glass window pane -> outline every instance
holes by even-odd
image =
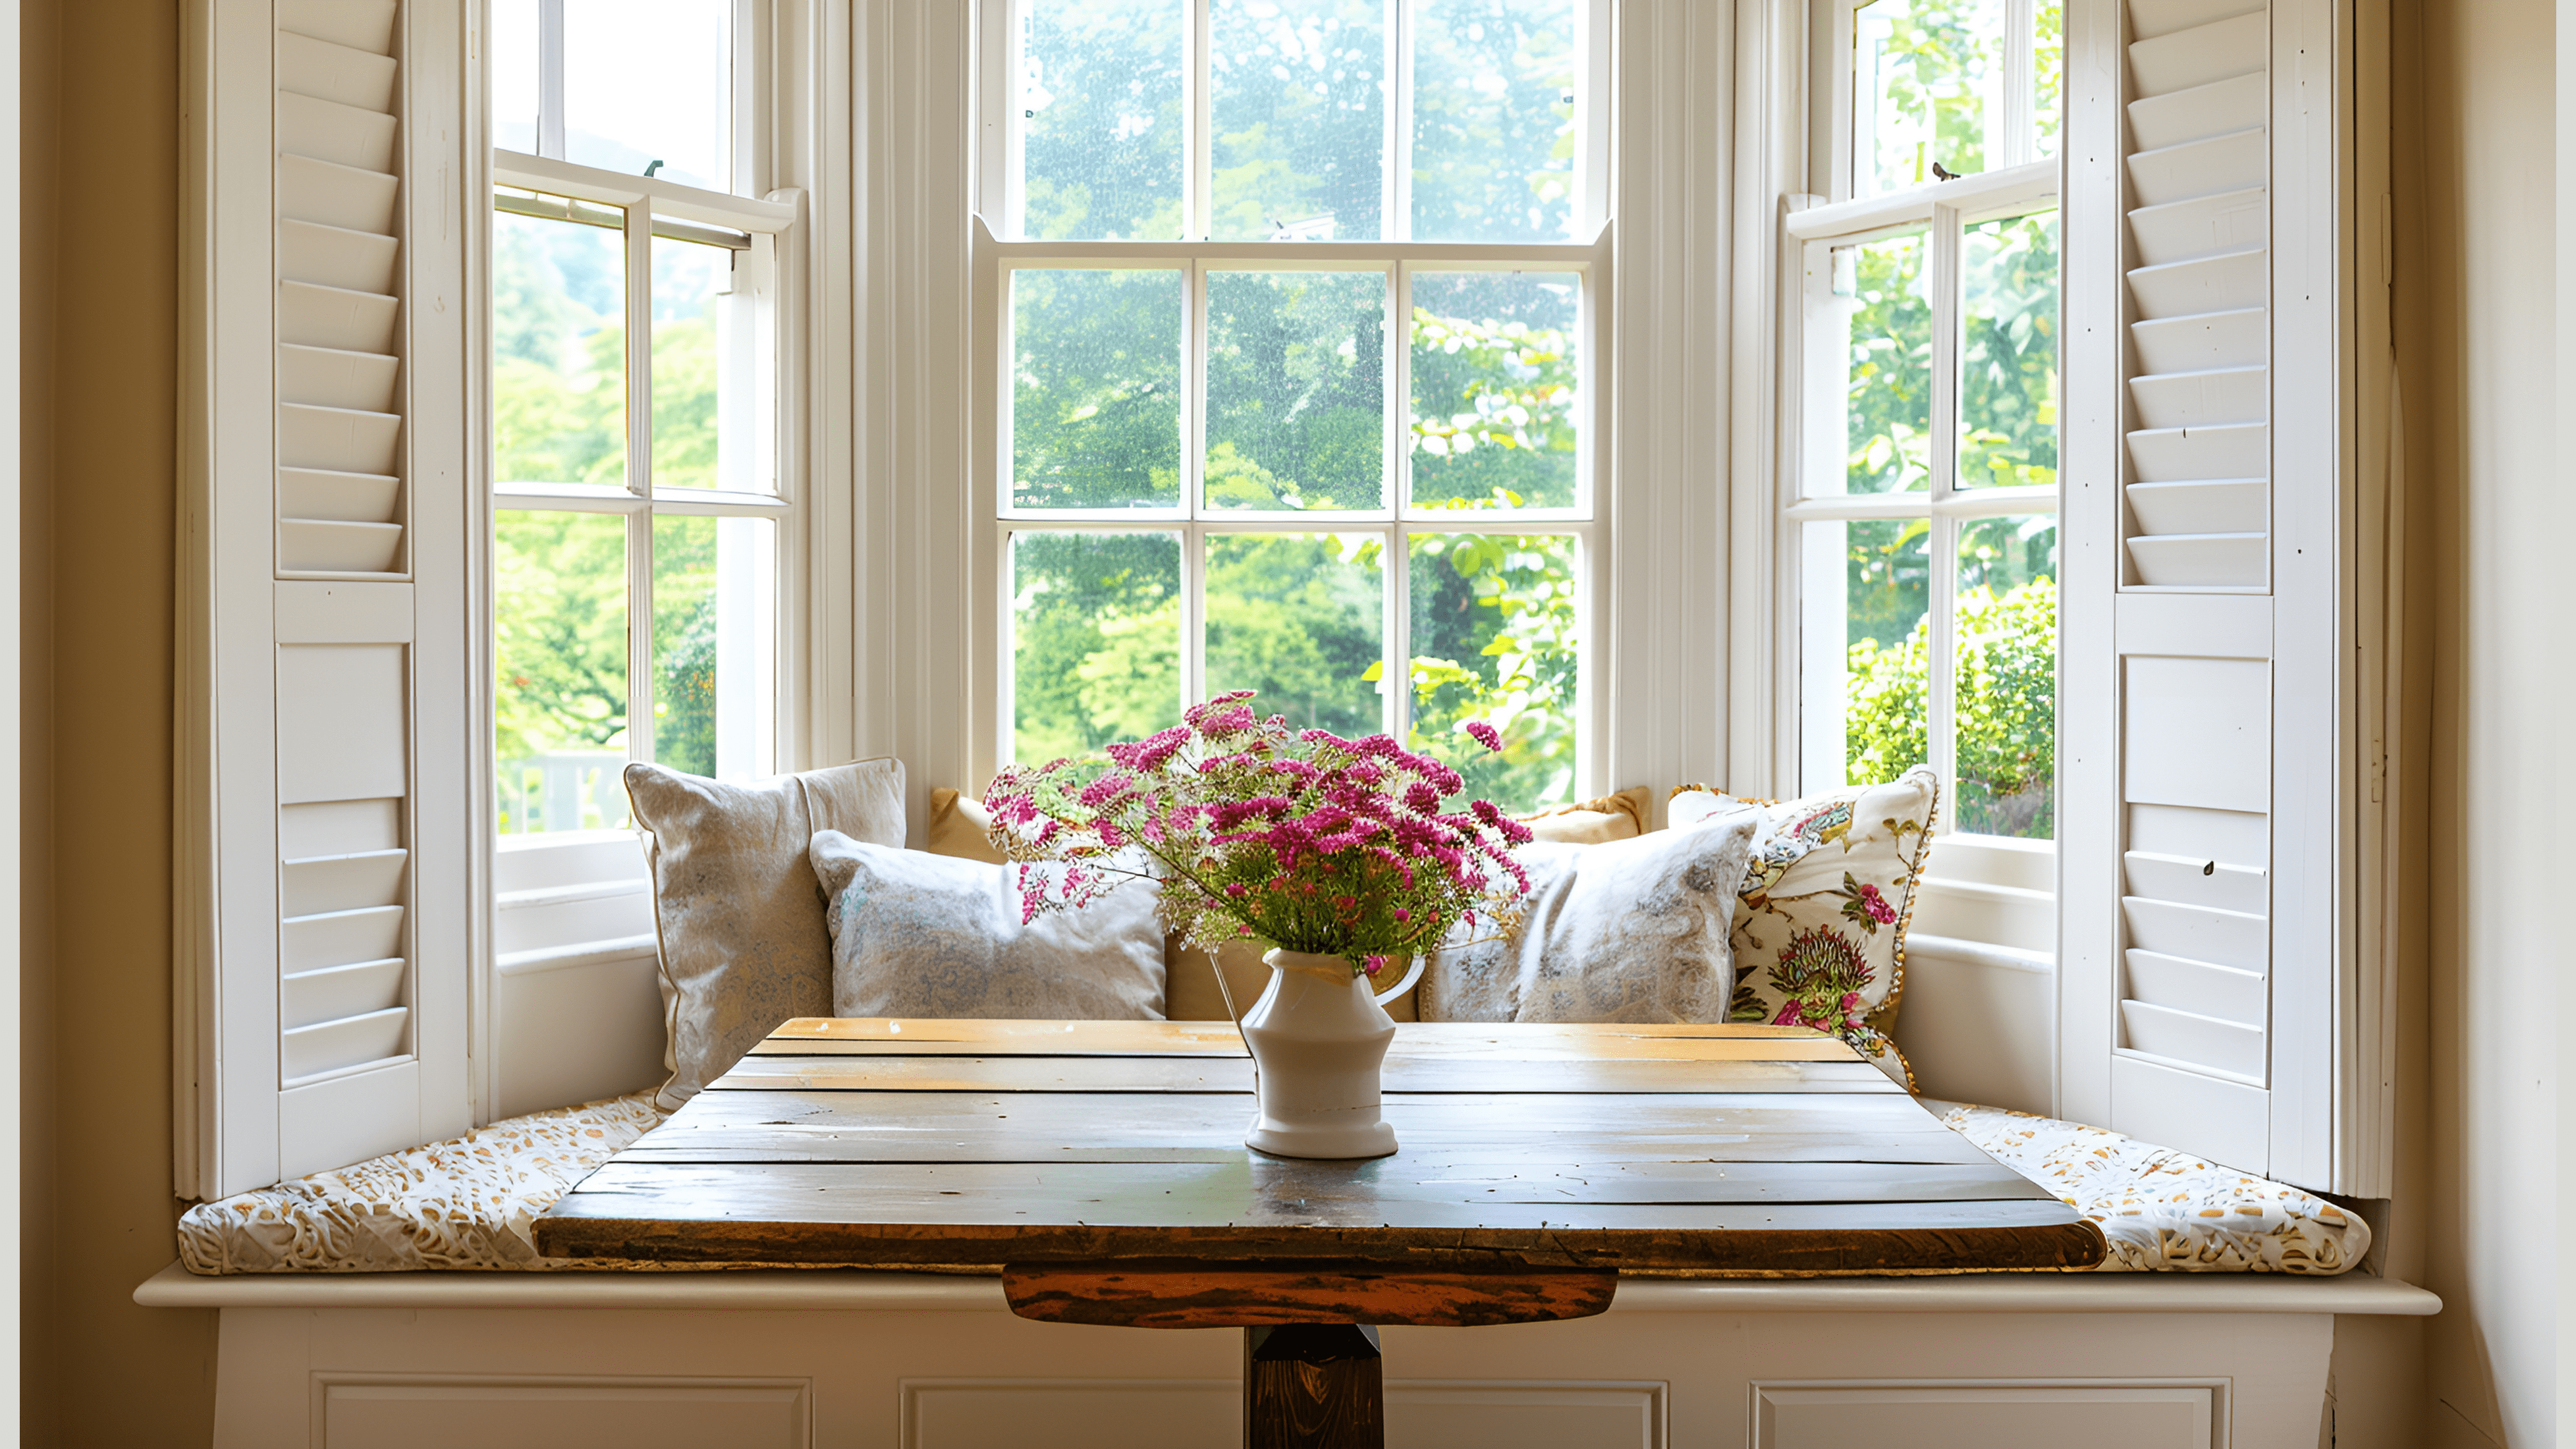
[[[539,63],[538,0],[492,0],[489,17],[493,143],[498,148],[534,155],[538,150],[537,125],[540,96]]]
[[[1180,383],[1186,274],[1176,270],[1021,270],[1011,273],[1015,365],[1012,420],[1013,506],[1028,509],[1178,507],[1180,503]]]
[[[1207,278],[1205,506],[1211,510],[1374,509],[1385,507],[1385,426],[1384,348],[1388,277],[1372,272],[1212,272]]]
[[[1958,486],[2052,485],[2057,477],[2059,300],[2058,214],[2053,210],[1972,225],[1964,233]]]
[[[1517,812],[1571,801],[1576,787],[1581,727],[1578,711],[1577,540],[1567,536],[1426,534],[1410,536],[1407,581],[1411,648],[1408,747],[1448,762],[1465,776],[1468,793]],[[1501,733],[1505,749],[1493,753],[1463,733],[1468,722],[1486,720]]]
[[[1932,311],[1928,295],[1929,243],[1919,231],[1834,250],[1835,288],[1847,301],[1845,462],[1838,491],[1869,494],[1930,488]]]
[[[1802,624],[1802,791],[1891,781],[1908,768],[1926,762],[1931,681],[1929,644],[1930,522],[1920,519],[1812,523],[1804,526],[1803,570],[1814,585],[1805,590]]]
[[[2048,158],[2058,154],[2062,112],[2062,92],[2064,49],[2064,0],[2039,0],[2034,8],[2033,83],[2034,158]]]
[[[1372,240],[1380,236],[1384,176],[1385,0],[1215,0],[1211,8],[1210,105],[1213,176],[1211,235],[1217,239]]]
[[[1022,235],[1034,239],[1177,239],[1182,235],[1187,7],[1183,0],[1027,0],[1020,47],[1020,198]]]
[[[1865,196],[1932,182],[1937,164],[1953,175],[1975,174],[1998,164],[2003,133],[2002,84],[2005,44],[2004,0],[1875,0],[1855,10],[1852,158],[1853,194]]]
[[[497,211],[492,222],[494,479],[501,484],[544,482],[622,485],[625,481],[624,259],[622,231]]]
[[[652,481],[656,487],[719,488],[736,491],[774,491],[774,470],[768,466],[774,422],[759,300],[751,288],[734,286],[741,255],[727,248],[657,237],[653,241]]]
[[[1383,536],[1372,534],[1211,535],[1205,543],[1205,693],[1250,689],[1262,714],[1282,714],[1296,728],[1321,727],[1349,739],[1384,730]]]
[[[1580,7],[1575,0],[1407,0],[1413,106],[1410,165],[1411,221],[1414,239],[1445,241],[1563,240],[1573,224],[1578,125],[1575,91]]]
[[[1577,273],[1415,273],[1411,279],[1409,439],[1412,505],[1436,509],[1569,508],[1576,504],[1580,438],[1579,375],[1575,353],[1580,293]]]
[[[2052,515],[1973,519],[1962,524],[1956,623],[1957,669],[1955,685],[1957,827],[1965,832],[2053,839],[2055,685],[2057,656],[2057,520]]]
[[[720,192],[732,188],[732,0],[565,0],[565,151],[572,162],[638,176],[654,161],[662,161],[658,176]]]
[[[1139,738],[1180,721],[1181,592],[1180,537],[1172,533],[1048,532],[1016,533],[1011,545],[1013,716],[1012,759],[1035,764]]]
[[[620,773],[626,760],[629,656],[625,521],[617,515],[502,510],[494,515],[495,710],[499,829],[504,834],[616,827],[626,824],[628,807]]]
[[[765,518],[664,516],[653,519],[653,758],[668,767],[707,777],[742,778],[771,774],[775,656],[775,524]]]

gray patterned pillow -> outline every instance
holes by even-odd
[[[1514,938],[1436,952],[1420,987],[1422,1020],[1600,1023],[1713,1023],[1726,1021],[1733,971],[1730,925],[1760,817],[1748,808],[1689,827],[1590,845],[1537,841],[1515,852],[1531,878],[1523,923]]]
[[[1022,921],[1013,867],[869,844],[826,829],[811,840],[812,865],[825,893],[832,946],[832,1012],[835,1016],[1075,1020],[1164,1019],[1166,931],[1155,915],[1156,890],[1147,882],[1130,883],[1080,909]]]
[[[816,830],[832,829],[898,847],[905,837],[904,772],[900,761],[884,759],[744,783],[710,780],[644,762],[628,765],[624,776],[639,827],[648,831],[667,1033],[665,1066],[672,1074],[655,1099],[664,1110],[675,1110],[786,1019],[828,1014],[831,1002],[831,951],[807,846]]]

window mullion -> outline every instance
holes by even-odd
[[[1403,518],[1411,508],[1410,467],[1410,364],[1411,264],[1399,261],[1390,271],[1389,305],[1390,313],[1384,356],[1386,462],[1384,470],[1388,509],[1393,516]]]
[[[628,210],[624,236],[626,280],[624,302],[626,373],[626,477],[629,491],[648,501],[652,495],[651,234],[649,209],[640,207]],[[629,758],[648,762],[654,759],[652,705],[652,513],[648,507],[629,514],[627,524],[629,660]]]
[[[1381,717],[1388,732],[1400,741],[1409,740],[1411,704],[1410,681],[1409,533],[1401,522],[1386,525],[1386,543],[1382,557],[1382,594],[1386,611],[1383,624],[1385,693]]]
[[[628,708],[627,751],[630,761],[652,762],[654,755],[652,671],[653,667],[652,552],[653,515],[646,509],[637,509],[626,516],[628,659]]]
[[[1184,80],[1190,117],[1187,141],[1188,171],[1183,180],[1183,213],[1187,240],[1206,240],[1212,233],[1212,33],[1211,0],[1191,0],[1190,68]]]
[[[1380,236],[1391,239],[1410,239],[1410,190],[1409,63],[1406,31],[1409,7],[1405,0],[1385,0],[1388,16],[1383,29],[1387,49],[1379,72],[1386,91],[1382,114],[1385,118],[1385,169]]]
[[[1186,525],[1181,540],[1180,679],[1181,697],[1176,708],[1183,709],[1208,697],[1205,654],[1205,602],[1204,598],[1206,535],[1202,525]]]
[[[1953,207],[1935,206],[1931,234],[1932,355],[1931,360],[1931,519],[1929,531],[1929,661],[1930,694],[1926,740],[1927,760],[1955,793],[1955,658],[1958,522],[1941,505],[1956,494],[1959,426],[1959,361],[1961,328],[1963,239],[1960,212]]]
[[[2005,0],[2005,60],[2000,114],[2003,134],[1988,169],[2024,164],[2036,158],[2037,152],[2033,108],[2035,96],[2034,48],[2035,0]]]
[[[537,148],[539,156],[559,160],[566,159],[565,124],[565,0],[538,0],[539,98]]]

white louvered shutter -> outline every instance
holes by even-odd
[[[2349,1008],[2370,968],[2356,952],[2356,698],[2355,544],[2361,489],[2356,415],[2363,350],[2356,336],[2351,6],[2332,0],[2099,0],[2070,6],[2067,296],[2070,477],[2063,733],[2062,1112],[2302,1185],[2369,1193],[2382,1160],[2357,1134],[2353,1077],[2377,1070]]]
[[[196,9],[193,220],[204,240],[190,361],[189,676],[181,681],[182,1101],[178,1180],[184,1194],[215,1197],[452,1133],[469,1124],[466,1030],[471,796],[463,234],[461,218],[462,17],[455,4],[418,0],[202,0]]]

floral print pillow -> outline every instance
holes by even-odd
[[[1771,1025],[1800,1025],[1837,1035],[1911,1090],[1911,1073],[1890,1037],[1903,987],[1903,939],[1934,828],[1939,792],[1935,772],[1921,766],[1888,784],[1852,787],[1787,802],[1741,801],[1700,786],[1676,791],[1667,811],[1675,829],[1749,802],[1762,809],[1765,825],[1743,880],[1732,935],[1736,977],[1727,1019]]]

